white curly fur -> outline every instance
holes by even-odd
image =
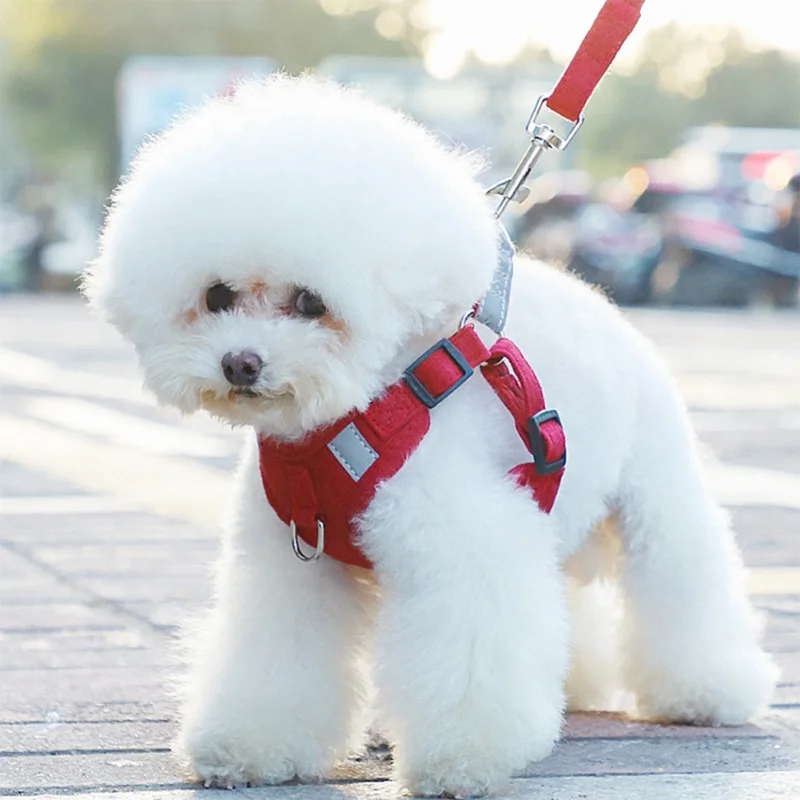
[[[234,509],[223,543],[214,608],[197,633],[178,746],[194,778],[221,786],[325,777],[360,727],[369,686],[360,662],[370,655],[378,715],[393,742],[400,786],[418,794],[483,794],[552,749],[561,728],[571,639],[575,666],[570,683],[574,706],[603,707],[617,688],[631,692],[644,717],[714,724],[742,724],[768,701],[776,672],[760,648],[730,528],[703,483],[695,442],[681,400],[657,354],[602,297],[564,272],[518,258],[507,332],[531,362],[566,429],[570,459],[555,509],[549,517],[505,477],[510,467],[528,458],[508,415],[481,377],[474,377],[431,414],[431,431],[400,472],[381,486],[357,529],[375,569],[371,576],[326,560],[307,566],[293,557],[288,532],[264,499],[252,436],[240,465]],[[367,403],[434,341],[449,334],[490,283],[495,257],[495,226],[467,158],[447,151],[413,123],[351,92],[315,80],[280,78],[242,87],[235,97],[210,103],[146,147],[110,209],[99,259],[85,279],[87,295],[134,344],[148,385],[160,401],[190,412],[204,407],[227,421],[290,440]],[[233,393],[219,365],[223,354],[247,349],[263,358],[255,398]],[[314,321],[300,317],[291,306],[299,286],[318,291],[330,312]],[[203,305],[206,289],[220,280],[237,292],[235,309],[212,315]],[[625,613],[616,636],[614,605],[591,601],[600,572],[612,578]],[[613,513],[618,533],[610,571],[592,532]],[[569,625],[566,568],[576,611],[590,611],[592,622]]]

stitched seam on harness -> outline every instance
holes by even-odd
[[[503,283],[501,297],[502,297],[501,304],[501,308],[500,321],[504,320],[506,316],[507,306],[509,295],[509,282],[510,284],[512,270],[508,268],[505,272],[505,278]]]

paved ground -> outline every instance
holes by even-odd
[[[207,564],[215,551],[215,525],[236,455],[237,437],[206,420],[181,421],[142,395],[130,352],[107,327],[90,319],[78,301],[68,298],[0,299],[0,794],[81,794],[87,792],[122,792],[166,800],[185,800],[193,787],[181,782],[167,750],[175,712],[162,687],[173,670],[168,649],[178,620],[207,600],[209,589]],[[714,488],[733,514],[750,571],[750,590],[767,619],[766,641],[785,671],[772,709],[758,724],[740,729],[714,730],[640,725],[610,716],[574,716],[556,753],[513,782],[508,797],[558,799],[679,798],[800,798],[800,315],[645,312],[634,313],[633,321],[657,342],[675,369],[704,444],[709,447]],[[342,765],[338,782],[322,787],[294,787],[246,792],[260,797],[297,798],[393,797],[388,762],[371,758]]]

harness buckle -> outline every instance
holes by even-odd
[[[443,338],[424,353],[408,367],[404,370],[403,377],[409,388],[414,394],[428,409],[432,409],[464,383],[473,373],[473,369],[462,353],[458,349],[449,339]],[[439,350],[443,350],[462,372],[461,376],[450,386],[438,395],[434,396],[429,392],[421,381],[414,374],[414,370]]]
[[[546,455],[546,446],[541,428],[543,424],[549,421],[554,421],[561,427],[560,417],[556,409],[545,409],[530,417],[528,421],[528,438],[529,448],[534,460],[535,472],[540,475],[547,475],[555,473],[563,469],[566,463],[566,444],[562,457],[548,463]]]

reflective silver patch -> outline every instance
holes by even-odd
[[[478,321],[486,325],[498,335],[502,334],[507,318],[513,272],[514,246],[504,226],[499,224],[498,259],[491,286],[480,303],[475,317]]]
[[[359,431],[352,421],[327,445],[328,448],[351,477],[358,482],[368,469],[378,458],[377,452],[372,448]]]

